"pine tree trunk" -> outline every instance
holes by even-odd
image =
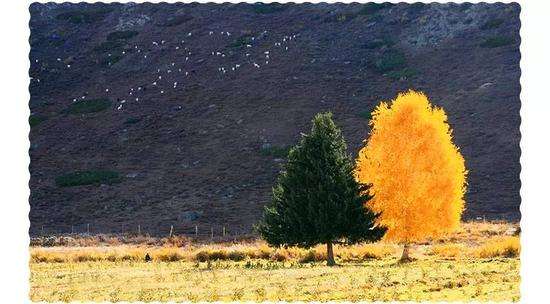
[[[402,254],[400,261],[401,262],[410,262],[411,260],[410,256],[409,255],[409,251],[410,247],[409,243],[405,243],[403,247],[403,251]]]
[[[328,243],[327,241],[327,266],[332,266],[336,265],[334,258],[333,248],[332,243],[330,240]]]

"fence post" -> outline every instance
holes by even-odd
[[[41,235],[44,236],[44,225],[42,225],[41,228]]]
[[[141,231],[139,223],[138,226],[138,235],[141,235]]]
[[[226,229],[224,225],[223,227],[222,234],[224,238],[226,234]]]
[[[170,232],[169,236],[172,237],[173,235],[173,226],[172,224],[170,228]]]
[[[213,239],[214,234],[214,230],[212,226],[211,228],[211,239]]]
[[[195,237],[199,236],[198,235],[198,227],[199,226],[195,225]]]
[[[91,233],[90,232],[90,225],[88,222],[87,227],[87,234]]]

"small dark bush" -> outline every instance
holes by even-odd
[[[280,158],[287,157],[290,150],[290,148],[288,147],[268,146],[270,147],[262,147],[260,151],[261,154],[265,156],[271,156]]]
[[[94,46],[94,51],[99,52],[105,52],[114,51],[120,49],[124,46],[124,42],[119,40],[109,40],[111,41],[106,41],[95,47]]]
[[[382,73],[388,72],[394,70],[401,69],[405,67],[406,62],[404,54],[398,51],[392,50],[392,51],[384,53],[380,59],[376,60],[375,65],[376,70]]]
[[[36,126],[47,119],[46,117],[40,115],[32,114],[29,117],[29,124],[31,128],[32,128]]]
[[[177,26],[189,21],[193,19],[193,17],[192,16],[182,15],[175,15],[177,16],[172,16],[168,18],[165,22],[158,24],[158,26],[168,27]]]
[[[138,33],[137,31],[126,30],[128,31],[117,31],[109,33],[107,37],[107,41],[123,40],[127,40],[139,34]]]
[[[238,251],[234,250],[236,251],[233,251],[229,252],[228,256],[227,256],[229,260],[236,261],[236,262],[244,260],[246,258],[246,254],[244,252]]]
[[[78,10],[61,13],[56,16],[56,19],[60,20],[64,20],[70,22],[74,24],[88,23],[92,23],[103,20],[107,14],[113,10],[109,8],[102,8],[104,9],[88,10]]]
[[[232,43],[229,46],[229,47],[234,48],[241,48],[247,45],[252,43],[252,40],[253,36],[251,35],[243,35],[238,38]]]
[[[82,114],[99,112],[105,110],[111,106],[111,101],[102,97],[101,99],[96,99],[84,100],[71,104],[67,110],[67,113],[72,114]]]
[[[487,30],[496,28],[500,26],[504,21],[503,19],[497,18],[488,21],[480,27],[483,30]]]
[[[511,37],[501,36],[498,36],[494,37],[487,38],[479,45],[482,47],[490,48],[494,48],[509,45],[513,43],[514,43],[514,41]]]
[[[393,41],[388,37],[383,37],[385,38],[378,38],[368,42],[363,45],[364,48],[367,49],[375,49],[379,48],[383,46],[387,46],[390,47],[394,45],[396,43]]]
[[[256,3],[252,5],[252,9],[255,13],[262,14],[269,14],[282,11],[286,9],[288,7],[283,4],[277,3],[270,3],[266,4],[262,3]]]
[[[120,176],[118,172],[111,171],[95,170],[90,170],[88,171],[77,171],[70,173],[62,175],[56,178],[55,183],[60,187],[67,187],[84,185],[95,184],[112,184],[121,182],[122,178]]]
[[[120,61],[123,57],[121,53],[117,53],[115,54],[111,54],[111,56],[107,56],[102,59],[101,58],[100,64],[103,66],[107,67],[116,63]]]
[[[370,2],[372,3],[367,3],[363,5],[361,9],[359,10],[358,14],[363,15],[372,15],[385,8],[391,7],[394,4],[390,3],[374,3]]]

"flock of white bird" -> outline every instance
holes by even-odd
[[[156,68],[156,72],[149,84],[151,87],[156,89],[158,93],[163,94],[170,89],[176,89],[185,83],[185,78],[190,76],[188,64],[194,54],[190,49],[191,43],[185,40],[179,40],[175,42],[169,42],[165,40],[155,41],[151,41],[151,45],[145,46],[134,45],[134,52],[122,51],[118,54],[111,53],[107,53],[108,61],[108,67],[112,66],[112,62],[108,58],[120,58],[124,56],[142,56],[143,60],[151,59],[154,55],[151,53],[164,48],[172,48],[177,51],[178,59],[167,64],[166,63]],[[298,38],[300,34],[285,35],[281,38],[271,44],[271,48],[253,52],[256,42],[260,41],[268,35],[268,31],[265,30],[258,35],[254,36],[246,36],[247,40],[242,42],[244,45],[239,45],[240,49],[245,51],[239,56],[239,63],[232,63],[228,64],[229,57],[236,58],[231,50],[228,54],[222,50],[213,50],[208,55],[218,58],[226,58],[226,63],[218,66],[217,71],[222,75],[234,72],[248,65],[255,69],[259,69],[263,66],[268,65],[277,52],[285,52],[289,50],[290,43]],[[139,102],[141,93],[146,90],[146,85],[130,87],[126,93],[117,94],[109,88],[104,88],[105,95],[118,95],[116,109],[120,111],[131,101]],[[63,67],[67,69],[74,69],[79,67],[73,62],[67,64],[60,58],[56,58],[56,68]],[[209,31],[206,35],[214,37],[218,35],[225,37],[225,38],[233,36],[229,31]],[[81,96],[72,98],[72,102],[84,102],[87,97],[87,93]],[[31,82],[41,83],[39,77],[30,77]],[[194,33],[190,32],[186,36],[190,40]],[[35,63],[40,64],[40,59],[34,59]]]

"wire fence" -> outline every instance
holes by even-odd
[[[186,225],[182,224],[156,225],[148,225],[136,224],[134,225],[122,224],[117,229],[116,225],[108,225],[92,223],[84,223],[86,224],[63,225],[30,225],[29,234],[32,237],[63,236],[66,235],[139,235],[155,237],[160,237],[183,236],[193,238],[202,239],[224,237],[238,237],[251,236],[255,235],[253,227],[237,226],[232,226],[221,224]]]

